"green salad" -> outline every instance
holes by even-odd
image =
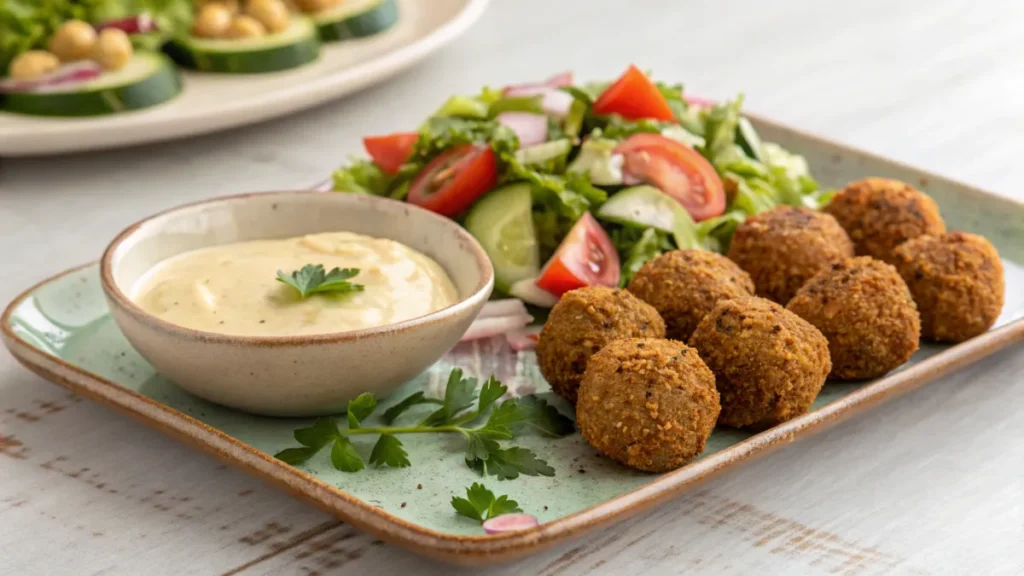
[[[741,114],[742,95],[729,102],[715,103],[685,96],[682,86],[653,81],[633,65],[613,83],[574,84],[571,73],[563,73],[544,82],[483,89],[477,96],[452,96],[414,132],[365,137],[364,144],[370,158],[354,160],[334,173],[333,182],[336,191],[391,197],[414,204],[458,220],[482,244],[494,264],[497,290],[539,306],[551,306],[563,292],[587,285],[624,286],[645,262],[673,249],[727,250],[734,229],[747,217],[783,204],[819,207],[831,194],[820,189],[803,158],[773,143],[761,141],[752,123]]]

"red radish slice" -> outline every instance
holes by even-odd
[[[528,278],[516,282],[511,285],[509,289],[509,295],[510,295],[532,305],[544,308],[551,308],[557,303],[558,297],[536,285],[536,278]]]
[[[530,326],[519,330],[513,330],[505,335],[510,348],[514,351],[518,352],[522,351],[533,350],[536,346],[539,339],[539,334],[541,330],[542,326]]]
[[[503,316],[484,318],[480,318],[474,321],[460,339],[460,341],[467,341],[486,338],[503,335],[513,330],[520,329],[530,324],[533,320],[532,316],[525,314],[520,315]]]
[[[0,81],[0,92],[43,92],[61,85],[89,80],[97,77],[102,74],[102,66],[92,61],[86,60],[65,65],[52,73],[36,79],[26,80],[7,79]]]
[[[517,135],[519,139],[521,147],[529,146],[542,143],[546,141],[548,129],[547,121],[547,117],[543,115],[524,112],[505,112],[497,115],[497,120],[502,124],[513,130]]]
[[[158,29],[155,22],[149,13],[142,13],[141,14],[120,19],[109,21],[96,25],[97,32],[108,28],[114,28],[119,29],[130,35],[135,34],[152,32]]]
[[[516,298],[507,298],[509,299],[493,300],[485,303],[476,319],[505,316],[524,315],[529,314],[523,302]]]
[[[529,514],[521,513],[515,514],[507,514],[488,519],[487,521],[483,522],[483,528],[487,534],[496,534],[523,530],[539,526],[540,524],[536,517]]]

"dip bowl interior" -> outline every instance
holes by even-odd
[[[168,210],[134,224],[118,235],[106,249],[101,262],[102,284],[116,323],[134,348],[160,372],[186,390],[209,401],[253,413],[276,416],[309,416],[342,412],[348,400],[364,391],[382,396],[430,366],[457,342],[491,294],[494,274],[489,259],[476,241],[454,221],[403,202],[361,195],[302,191],[250,194],[213,199]],[[133,285],[152,267],[166,259],[188,251],[224,244],[342,231],[395,240],[434,259],[448,273],[459,295],[456,304],[414,319],[370,329],[299,336],[237,336],[189,329],[157,318],[130,301]]]

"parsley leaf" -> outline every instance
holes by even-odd
[[[401,468],[410,466],[411,464],[400,440],[391,434],[382,434],[373,448],[369,460],[370,463],[378,466],[386,466],[394,468]]]
[[[300,448],[291,448],[285,449],[275,454],[274,457],[292,466],[304,463],[317,453],[323,447],[302,447]]]
[[[480,391],[479,397],[478,412],[482,414],[507,392],[508,388],[499,381],[492,375],[484,384]]]
[[[366,419],[376,408],[376,400],[371,393],[363,393],[349,401],[347,409],[347,417],[350,429],[359,429],[361,421]]]
[[[311,427],[298,429],[294,433],[294,437],[298,442],[304,446],[319,450],[341,435],[336,424],[332,419],[323,417],[316,419]]]
[[[453,497],[451,503],[457,513],[482,523],[484,521],[507,513],[521,512],[517,502],[503,495],[497,497],[481,483],[473,483],[466,491],[467,498]]]
[[[462,378],[463,373],[461,369],[456,368],[451,371],[446,388],[443,406],[428,416],[421,424],[425,426],[438,426],[450,423],[454,416],[474,403],[477,379],[473,378]]]
[[[424,404],[443,404],[442,400],[426,397],[424,391],[419,391],[402,400],[402,401],[387,409],[382,416],[382,420],[387,424],[391,424],[400,415],[415,405]]]
[[[562,414],[553,406],[549,404],[544,400],[535,396],[526,396],[518,399],[517,410],[521,417],[522,426],[531,428],[544,435],[554,437],[562,437],[575,432],[575,426],[572,420]]]
[[[509,480],[517,478],[520,473],[531,476],[554,476],[555,472],[553,468],[548,465],[546,461],[537,458],[536,454],[530,450],[518,447],[511,447],[496,452],[492,452],[485,464],[487,473],[497,476],[499,480]]]
[[[308,264],[299,270],[293,272],[289,275],[280,270],[277,271],[277,280],[294,288],[300,294],[300,299],[304,299],[312,294],[330,292],[339,294],[362,291],[364,289],[363,285],[347,282],[359,273],[359,269],[353,268],[340,269],[336,267],[329,272],[325,272],[323,264]]]
[[[331,462],[336,469],[346,472],[355,472],[363,469],[365,465],[362,459],[348,438],[340,437],[335,440],[331,453]]]

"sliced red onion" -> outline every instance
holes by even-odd
[[[551,308],[557,303],[558,297],[541,288],[536,285],[536,278],[529,278],[515,282],[510,286],[509,291],[510,295],[532,305],[544,308]]]
[[[504,95],[512,97],[524,97],[541,96],[541,108],[547,114],[561,118],[567,114],[574,98],[569,94],[551,86],[543,85],[521,85],[506,88]]]
[[[503,335],[513,330],[522,328],[530,324],[533,320],[532,316],[525,314],[503,316],[484,318],[480,318],[474,321],[460,339],[460,341],[467,341],[486,338]]]
[[[114,28],[119,29],[130,35],[135,34],[153,32],[159,29],[150,14],[144,12],[138,15],[115,20],[109,21],[96,25],[97,32],[109,28]]]
[[[525,328],[511,331],[505,334],[509,347],[516,352],[531,350],[535,348],[539,338],[539,334],[542,328],[541,326],[529,326]]]
[[[644,181],[628,172],[624,170],[622,172],[622,181],[623,185],[630,186],[634,186],[644,184]]]
[[[525,112],[505,112],[497,115],[497,120],[502,124],[513,130],[517,135],[519,139],[521,148],[541,143],[546,141],[548,129],[547,120],[546,116],[542,115]]]
[[[483,524],[483,528],[487,534],[496,534],[523,530],[539,526],[540,524],[537,518],[532,515],[523,513],[517,513],[515,514],[507,514],[486,520]]]
[[[528,312],[523,302],[516,298],[507,298],[509,299],[493,300],[485,303],[477,317],[479,319],[493,317],[521,315],[526,315]]]
[[[104,71],[100,65],[90,60],[85,60],[64,65],[52,73],[38,78],[26,80],[12,79],[7,79],[0,81],[0,92],[44,92],[69,83],[85,81],[98,77]]]
[[[684,100],[691,106],[702,108],[710,108],[714,107],[716,103],[713,101],[708,99],[686,95],[684,95]]]
[[[572,71],[564,71],[547,79],[543,84],[553,87],[569,86],[573,84],[574,76]]]

